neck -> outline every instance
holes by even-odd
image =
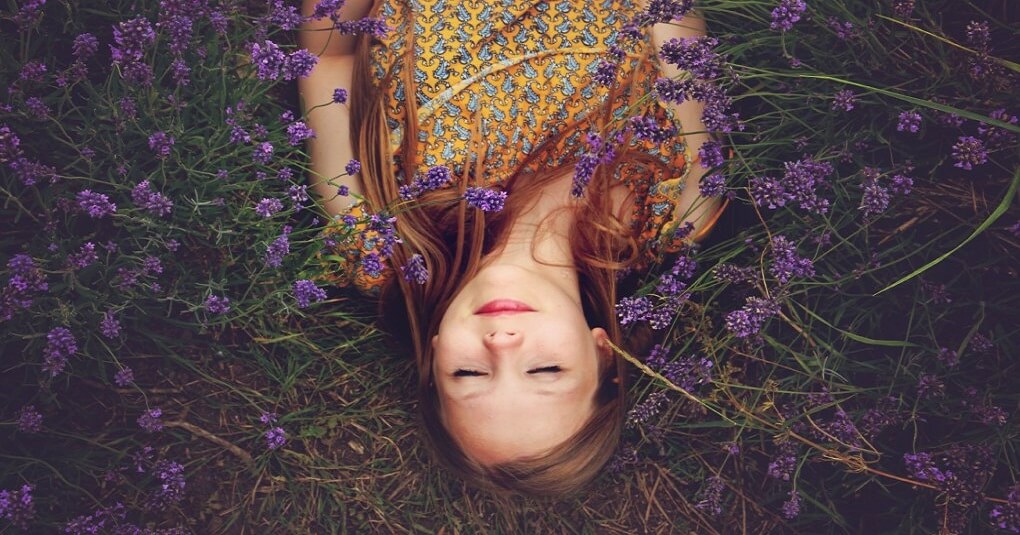
[[[482,270],[490,266],[511,265],[527,269],[549,279],[580,301],[579,283],[570,243],[570,230],[576,222],[573,199],[570,195],[571,179],[570,174],[552,181],[538,193],[537,199],[511,222],[507,239],[502,246],[495,249],[482,259]]]

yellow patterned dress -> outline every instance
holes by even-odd
[[[416,161],[409,165],[394,156],[399,179],[407,180],[435,165],[445,165],[460,177],[464,166],[484,150],[484,186],[499,186],[518,169],[522,160],[544,141],[577,122],[592,121],[610,94],[610,88],[592,81],[601,58],[609,58],[611,47],[623,44],[620,30],[637,8],[628,0],[384,0],[379,14],[392,30],[373,47],[371,65],[380,90],[387,92],[387,118],[394,155],[403,136],[404,104],[408,96],[401,74],[408,40],[409,10],[414,9],[415,80],[419,127]],[[661,145],[633,140],[632,144],[668,164],[669,173],[653,172],[643,165],[617,175],[635,193],[634,232],[645,246],[647,260],[677,249],[683,242],[673,237],[680,215],[675,205],[692,160],[680,135]],[[653,98],[644,98],[628,111],[631,101],[647,93],[660,75],[647,35],[644,41],[622,47],[628,52],[619,65],[618,80],[624,80],[636,69],[636,90],[620,96],[613,108],[616,116],[639,114],[655,117],[662,126],[673,124],[682,129],[667,110]],[[368,293],[377,290],[394,272],[388,265],[380,275],[368,274],[359,261],[376,247],[371,235],[337,249],[331,260],[329,281],[339,284],[352,284]],[[586,150],[585,135],[593,128],[584,125],[571,135],[562,137],[554,150],[545,151],[532,168],[554,166]],[[363,222],[368,211],[363,204],[352,205],[351,212]],[[479,130],[483,147],[473,146],[474,128]],[[393,82],[384,88],[380,82],[389,74]]]

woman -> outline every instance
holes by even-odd
[[[399,244],[389,242],[392,266],[425,266],[431,275],[427,280],[374,265],[381,243],[370,229],[353,247],[342,248],[338,280],[372,292],[381,288],[385,320],[402,317],[419,366],[419,413],[434,455],[471,484],[494,491],[554,496],[575,492],[595,477],[616,448],[625,412],[623,360],[614,354],[609,341],[624,347],[614,309],[619,275],[638,270],[663,253],[678,250],[686,234],[675,232],[692,223],[694,239],[708,230],[720,210],[715,200],[699,198],[697,183],[705,171],[690,157],[706,139],[697,102],[669,105],[641,98],[657,77],[679,75],[674,66],[658,64],[653,51],[669,38],[704,35],[704,23],[691,12],[677,25],[659,24],[621,60],[613,88],[591,82],[592,72],[620,38],[617,31],[638,7],[616,0],[594,5],[578,0],[426,1],[348,0],[335,16],[339,21],[381,16],[392,30],[382,38],[339,36],[328,17],[304,25],[300,44],[320,56],[318,66],[298,86],[316,136],[309,144],[314,188],[331,214],[357,216],[364,230],[365,217],[396,206]],[[605,134],[628,105],[666,128],[672,123],[685,133],[660,144],[628,134],[615,139]],[[491,186],[509,193],[502,211],[487,211],[468,205],[469,187]],[[574,181],[579,154],[599,143],[591,132],[603,132],[601,161],[587,185]],[[336,88],[351,88],[349,105],[316,106],[330,102]],[[360,173],[344,174],[351,158],[363,163]],[[304,15],[312,15],[316,1],[305,0]]]

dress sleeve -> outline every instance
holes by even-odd
[[[336,216],[322,231],[322,238],[325,246],[317,255],[321,268],[321,279],[338,286],[352,286],[369,295],[377,295],[392,275],[392,270],[385,256],[381,254],[380,247],[382,243],[378,231],[372,230],[370,225],[371,215],[370,210],[364,202],[360,200],[355,202],[343,213]]]

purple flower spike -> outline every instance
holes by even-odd
[[[78,351],[77,341],[70,330],[64,327],[54,327],[47,335],[47,344],[43,352],[44,360],[43,369],[51,374],[51,376],[55,376],[62,372],[66,365],[69,358]]]
[[[164,427],[162,420],[162,411],[158,408],[153,408],[143,413],[137,420],[138,425],[144,430],[149,433],[154,433],[162,431]]]
[[[429,278],[429,272],[425,264],[422,254],[414,254],[405,265],[401,267],[402,273],[405,280],[416,283],[420,285],[425,284]]]
[[[27,531],[29,522],[35,518],[35,509],[32,496],[33,486],[26,484],[19,490],[10,491],[6,489],[0,490],[0,518],[4,518],[16,527]]]
[[[279,449],[285,445],[287,441],[286,434],[283,428],[279,427],[273,427],[266,431],[264,435],[268,449],[273,450]]]
[[[20,432],[31,434],[39,433],[42,429],[43,417],[38,411],[35,406],[30,404],[22,407],[18,414],[17,425]]]
[[[795,489],[791,489],[788,500],[782,504],[782,514],[787,519],[792,519],[796,517],[800,514],[801,504],[799,495]]]
[[[343,88],[336,88],[333,93],[332,102],[338,104],[344,104],[348,102],[349,94],[347,90]]]
[[[318,287],[312,280],[298,280],[293,285],[293,292],[297,302],[298,308],[307,308],[313,302],[320,302],[326,299],[326,293],[323,289]]]
[[[802,0],[781,0],[780,4],[772,11],[770,28],[773,30],[778,30],[783,32],[791,30],[794,24],[801,20],[803,14],[807,8],[806,3]]]
[[[845,89],[836,92],[833,98],[832,109],[838,111],[840,110],[848,112],[854,109],[856,101],[856,96],[850,89]]]
[[[229,298],[215,295],[209,295],[205,302],[205,309],[211,314],[224,314],[230,311]]]
[[[921,115],[915,111],[906,111],[900,113],[898,117],[897,131],[915,133],[919,131],[922,119]]]
[[[278,212],[283,209],[283,204],[279,199],[273,198],[262,198],[255,208],[256,213],[263,218],[268,219]]]
[[[111,202],[108,196],[104,194],[95,193],[87,189],[80,192],[76,195],[76,199],[78,206],[94,219],[99,219],[114,213],[117,208],[115,204]]]
[[[133,370],[129,367],[125,366],[118,371],[114,376],[114,383],[120,387],[126,387],[134,383],[135,378],[134,377]]]
[[[975,137],[971,136],[960,136],[957,143],[952,146],[952,156],[957,162],[953,166],[967,170],[972,170],[974,166],[986,163],[988,154],[982,141]]]
[[[507,194],[505,191],[493,189],[477,187],[469,187],[465,193],[464,198],[468,205],[479,209],[486,212],[497,212],[503,209]]]
[[[171,149],[175,142],[174,138],[161,131],[158,131],[149,136],[148,141],[149,146],[156,154],[157,158],[162,160],[169,157]]]

